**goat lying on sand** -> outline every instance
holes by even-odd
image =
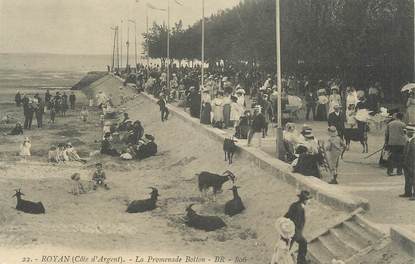
[[[186,208],[187,218],[185,224],[190,227],[191,227],[202,230],[208,231],[212,231],[225,227],[226,225],[222,219],[216,216],[206,216],[198,215],[191,207],[195,204],[191,204]]]
[[[153,191],[149,194],[152,196],[148,199],[144,200],[135,200],[130,203],[127,208],[126,212],[131,213],[133,213],[144,212],[153,210],[158,206],[156,205],[158,196],[159,196],[158,191],[156,188],[151,187],[149,188]]]
[[[33,214],[43,214],[45,213],[45,209],[42,203],[40,202],[33,202],[21,199],[21,196],[24,195],[20,190],[15,190],[16,193],[11,197],[17,197],[17,202],[16,209],[23,212]]]

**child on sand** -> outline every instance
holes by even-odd
[[[27,137],[25,137],[24,141],[20,147],[20,156],[22,156],[26,162],[26,160],[28,159],[26,158],[31,156],[31,142],[29,138]]]
[[[110,190],[109,189],[108,185],[104,182],[106,180],[106,176],[104,171],[102,169],[102,165],[101,163],[97,163],[96,166],[96,170],[93,175],[92,180],[94,182],[93,189],[96,190],[98,186],[103,186],[106,190]]]
[[[83,107],[80,113],[80,117],[83,122],[86,122],[88,117],[88,113],[89,114],[86,106],[83,106]]]

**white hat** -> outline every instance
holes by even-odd
[[[245,94],[245,90],[241,88],[239,89],[237,89],[236,92],[237,93]]]
[[[281,217],[276,220],[275,225],[276,228],[281,237],[285,238],[286,239],[290,239],[294,236],[295,232],[295,225],[292,220],[289,219],[284,217]]]

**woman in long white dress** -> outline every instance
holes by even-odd
[[[211,123],[215,126],[220,125],[217,123],[223,123],[223,92],[219,91],[217,94],[216,98],[212,101],[213,122]]]
[[[331,95],[329,97],[329,109],[328,114],[334,112],[334,105],[341,105],[341,97],[339,93],[339,89],[338,86],[334,86],[332,87],[331,88]]]
[[[276,220],[275,226],[277,230],[277,240],[272,257],[271,264],[294,264],[294,260],[291,253],[290,249],[291,245],[291,241],[295,233],[295,224],[291,220],[287,218],[282,217]]]
[[[415,90],[414,88],[411,92],[406,104],[407,108],[406,113],[407,111],[407,124],[415,125]]]

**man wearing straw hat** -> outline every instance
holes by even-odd
[[[307,242],[303,235],[303,231],[305,224],[306,219],[305,218],[305,207],[308,203],[311,198],[310,192],[304,190],[298,195],[299,199],[297,202],[292,203],[284,217],[289,219],[294,222],[295,226],[295,233],[292,239],[291,244],[292,247],[293,242],[297,242],[299,247],[298,250],[297,260],[297,264],[307,264],[306,258],[307,250]]]

